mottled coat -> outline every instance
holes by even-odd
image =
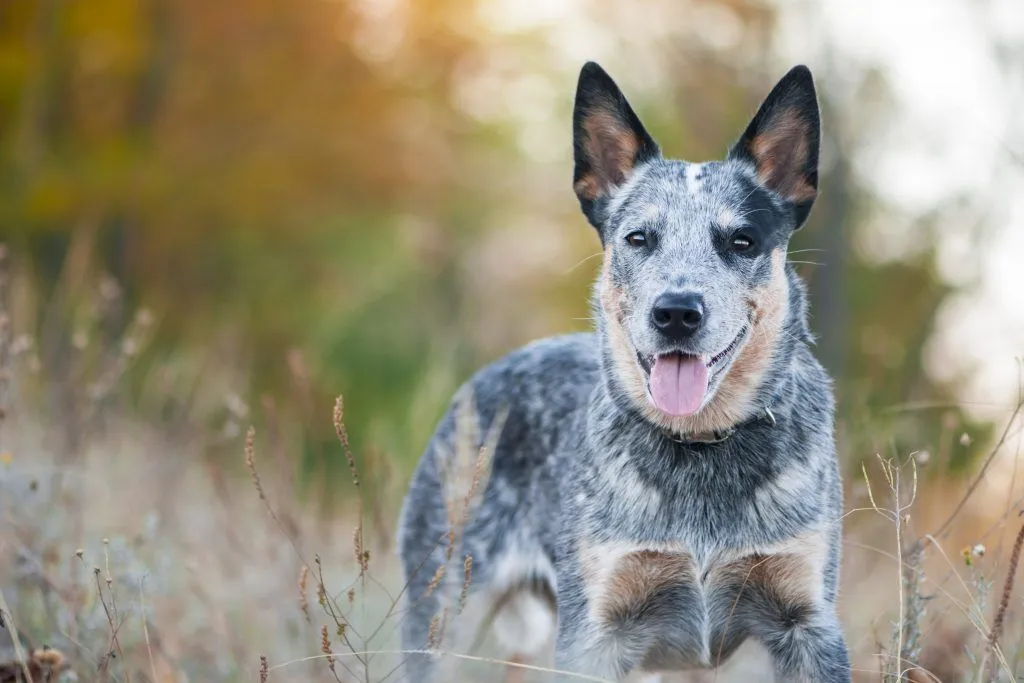
[[[749,639],[770,662],[760,680],[836,683],[850,681],[849,662],[836,611],[842,494],[833,435],[833,399],[829,377],[811,354],[804,286],[785,259],[789,237],[804,223],[816,195],[819,134],[818,107],[809,70],[797,66],[778,83],[725,160],[700,164],[665,159],[611,78],[592,62],[581,71],[574,116],[575,190],[583,211],[600,236],[606,258],[593,295],[597,331],[536,341],[483,369],[461,389],[419,463],[402,511],[399,546],[409,587],[402,643],[407,650],[454,648],[452,635],[481,628],[468,614],[457,618],[466,555],[473,557],[469,598],[490,611],[488,622],[510,655],[533,656],[554,638],[556,668],[618,681],[635,672],[710,670],[724,663]],[[476,451],[499,427],[488,480],[453,547],[449,541],[454,464],[461,447]],[[437,657],[411,654],[405,671],[409,681],[434,681]]]

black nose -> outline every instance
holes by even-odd
[[[697,293],[671,293],[660,295],[655,301],[651,316],[654,327],[667,337],[674,340],[680,340],[693,335],[701,326],[704,316],[703,298]]]

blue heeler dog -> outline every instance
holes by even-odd
[[[723,162],[692,163],[665,159],[612,79],[597,64],[587,63],[580,73],[574,111],[574,188],[584,214],[600,235],[605,260],[593,296],[597,331],[536,341],[481,370],[460,391],[418,465],[401,516],[400,549],[409,589],[402,645],[408,651],[445,648],[437,632],[466,630],[457,617],[465,556],[472,558],[469,598],[490,605],[489,624],[510,655],[534,656],[554,637],[556,669],[620,682],[632,673],[689,672],[692,677],[727,675],[731,664],[752,653],[766,662],[742,681],[850,682],[849,658],[835,607],[840,559],[842,492],[833,433],[834,402],[830,379],[812,354],[804,286],[787,261],[788,239],[805,221],[817,194],[820,127],[815,88],[808,68],[796,66],[777,84]],[[453,543],[446,476],[461,433],[480,447],[497,424],[487,487]],[[409,682],[441,680],[435,656],[414,653],[405,662]],[[457,425],[466,404],[474,428]]]

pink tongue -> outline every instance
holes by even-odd
[[[696,413],[701,406],[708,384],[708,368],[699,356],[671,354],[657,357],[650,374],[650,389],[655,406],[660,410],[674,416],[687,416]]]

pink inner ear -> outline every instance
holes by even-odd
[[[816,188],[809,183],[805,171],[810,151],[808,127],[795,109],[786,109],[771,116],[763,131],[751,140],[749,150],[754,159],[760,181],[767,187],[793,202],[803,203],[816,197]]]
[[[577,182],[577,193],[591,199],[607,193],[613,188],[624,183],[632,170],[634,162],[640,148],[640,141],[635,133],[626,126],[615,116],[607,112],[600,111],[589,114],[583,122],[587,137],[584,148],[591,165],[592,172]]]

